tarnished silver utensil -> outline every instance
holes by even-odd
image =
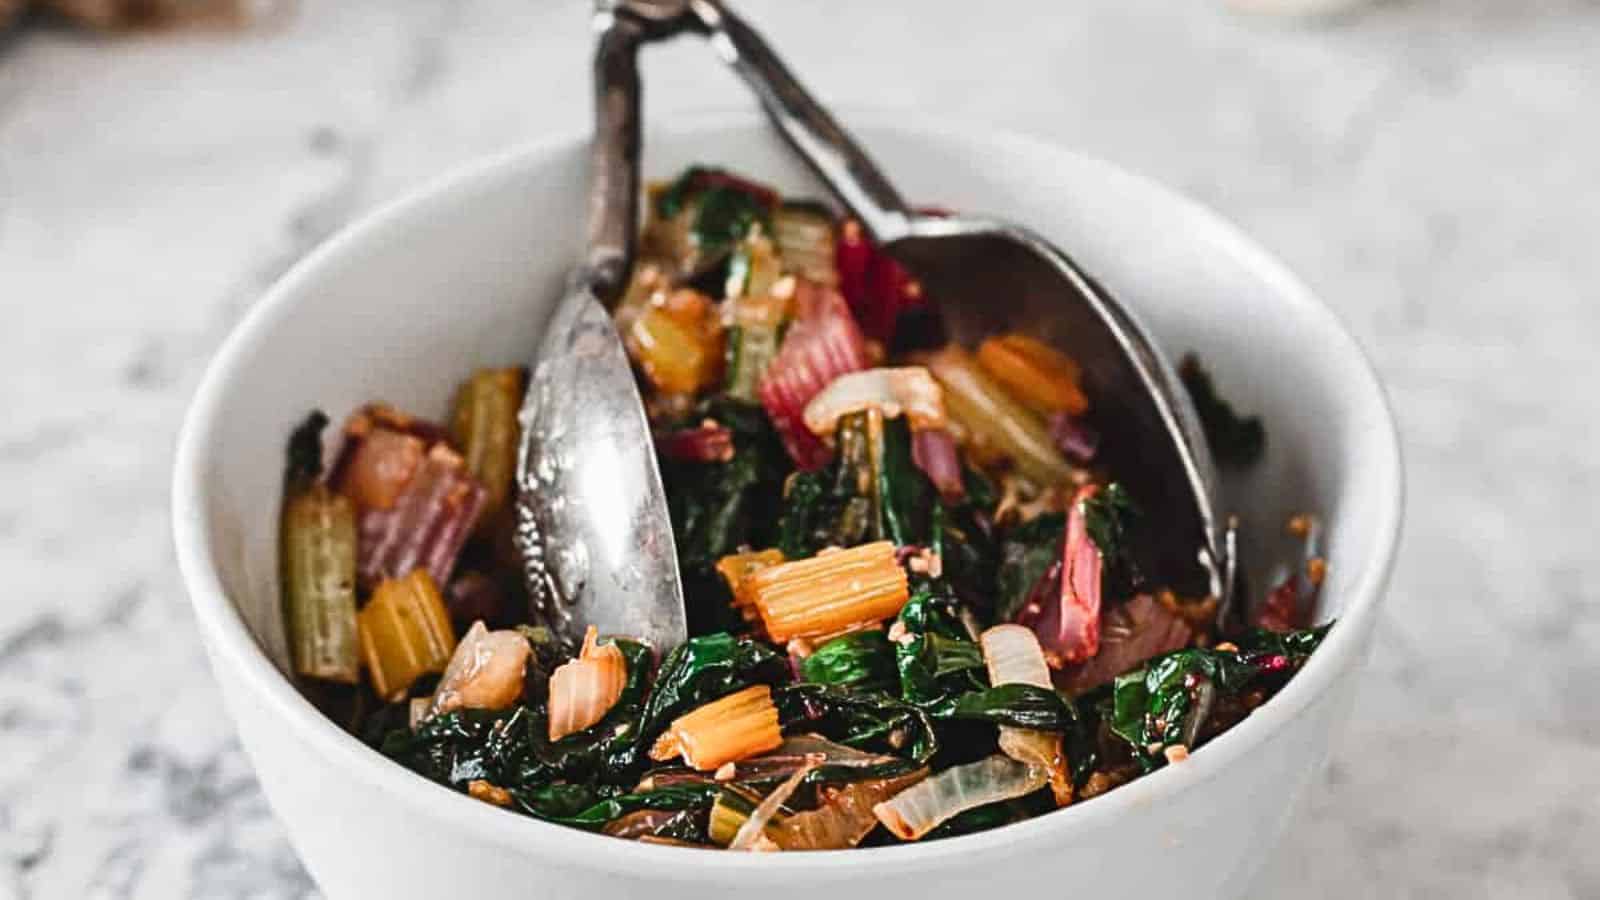
[[[708,36],[721,57],[754,90],[772,123],[878,242],[922,281],[952,339],[970,345],[986,336],[1016,329],[1055,343],[1081,364],[1090,393],[1098,399],[1096,422],[1103,430],[1103,454],[1144,509],[1142,541],[1153,575],[1182,591],[1210,591],[1228,604],[1224,554],[1231,543],[1218,535],[1218,478],[1192,403],[1171,366],[1133,317],[1065,254],[1033,231],[1002,221],[965,215],[927,216],[913,210],[863,150],[798,81],[759,34],[718,0],[625,0],[619,5],[648,10],[656,22],[687,18],[674,27],[692,27]]]
[[[605,633],[641,638],[663,654],[687,639],[684,600],[668,509],[646,414],[622,343],[609,312],[626,288],[634,256],[640,191],[641,113],[637,51],[643,43],[665,32],[652,18],[602,4],[596,19],[599,35],[594,62],[595,128],[591,154],[588,256],[553,315],[538,349],[521,418],[523,438],[518,461],[517,536],[536,613],[571,639],[577,629],[593,624]]]

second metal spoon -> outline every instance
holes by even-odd
[[[1226,541],[1219,534],[1217,474],[1191,401],[1171,366],[1136,320],[1069,257],[1033,231],[1001,220],[959,215],[933,217],[915,213],[860,146],[801,84],[757,32],[718,0],[627,0],[623,5],[645,8],[659,21],[678,15],[707,37],[727,64],[752,88],[775,127],[879,243],[923,282],[953,340],[970,345],[992,334],[1020,330],[1055,343],[1081,364],[1089,393],[1097,399],[1096,422],[1103,432],[1103,454],[1144,510],[1141,546],[1147,549],[1148,574],[1184,593],[1211,592],[1228,605]]]

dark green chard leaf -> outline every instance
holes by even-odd
[[[1129,551],[1129,537],[1135,520],[1139,514],[1137,508],[1120,483],[1111,483],[1084,501],[1084,516],[1086,530],[1108,564],[1114,564],[1127,558]]]
[[[795,684],[776,691],[774,697],[785,730],[790,733],[813,732],[848,746],[894,755],[920,763],[926,763],[939,749],[939,741],[926,714],[914,705],[878,691],[858,691],[822,684]]]
[[[865,414],[842,418],[836,433],[837,453],[834,461],[820,469],[795,475],[788,485],[780,521],[780,548],[789,559],[807,558],[828,546],[849,547],[879,539],[884,535],[870,440],[866,430]]]
[[[978,720],[1035,730],[1070,733],[1079,727],[1079,718],[1075,707],[1068,699],[1054,690],[1033,685],[1011,683],[963,695],[951,706],[948,716],[953,719]]]
[[[983,672],[984,662],[981,649],[975,642],[931,632],[917,635],[897,645],[896,655],[902,698],[937,716],[946,713],[962,694],[984,688]]]
[[[1281,632],[1258,628],[1253,629],[1234,641],[1247,655],[1253,656],[1278,654],[1286,657],[1294,664],[1302,663],[1320,644],[1332,626],[1332,622],[1318,627]]]
[[[910,427],[905,417],[882,420],[882,435],[873,435],[880,449],[872,457],[882,516],[882,533],[899,546],[930,545],[930,514],[935,504],[936,493],[932,484],[913,461]]]
[[[895,645],[895,652],[901,698],[936,717],[947,713],[960,695],[985,688],[984,663],[981,647],[971,639],[962,620],[962,605],[943,579],[920,579],[914,585],[912,596],[902,609],[898,620],[908,637]]]
[[[600,799],[578,812],[569,814],[553,813],[554,807],[546,807],[552,814],[534,813],[554,822],[595,831],[621,816],[640,810],[691,810],[708,809],[721,791],[721,785],[712,784],[688,784],[663,787],[647,792],[622,794]]]
[[[699,197],[691,234],[704,252],[714,252],[734,245],[750,234],[752,228],[759,225],[767,234],[771,232],[770,212],[751,194],[733,187],[718,186],[705,191]]]
[[[836,433],[837,453],[833,462],[818,471],[796,475],[789,485],[780,524],[780,547],[789,558],[809,557],[827,546],[848,547],[886,538],[901,546],[931,546],[931,527],[936,494],[927,479],[912,461],[909,427],[903,418],[887,420],[861,412],[841,417]]]
[[[629,672],[622,694],[603,720],[590,728],[552,743],[547,739],[548,723],[543,705],[520,705],[504,710],[459,710],[432,717],[414,732],[404,727],[389,731],[380,748],[384,754],[442,784],[463,790],[470,781],[481,779],[511,791],[526,807],[542,791],[558,781],[595,785],[624,783],[638,774],[633,750],[638,740],[638,718],[644,702],[652,660],[651,650],[638,642],[617,640]]]
[[[734,457],[726,462],[690,462],[660,458],[660,462],[688,604],[691,632],[728,629],[739,624],[728,607],[728,591],[714,567],[717,560],[744,547],[771,547],[778,537],[775,524],[783,503],[783,483],[790,469],[787,455],[761,408],[726,397],[717,397],[700,404],[691,420],[713,419],[733,431]]]
[[[787,680],[789,674],[786,660],[767,645],[723,633],[692,637],[670,653],[663,662],[642,713],[635,750],[641,754],[651,740],[676,717],[694,708],[751,685],[760,683],[775,685]]]
[[[546,725],[543,709],[520,706],[505,710],[460,710],[433,717],[414,732],[406,728],[394,729],[384,739],[380,752],[439,783],[463,790],[469,781],[483,779],[504,787],[534,787],[547,782],[557,774],[538,758],[529,736]]]
[[[625,789],[616,786],[561,782],[508,788],[517,805],[530,815],[554,821],[569,821],[610,797],[621,795]]]
[[[657,196],[655,213],[662,219],[672,219],[683,213],[692,211],[691,235],[703,250],[712,250],[732,244],[745,237],[753,225],[760,223],[766,233],[772,234],[771,211],[779,198],[769,189],[715,167],[691,166]]]
[[[1187,354],[1179,365],[1180,378],[1192,398],[1210,449],[1219,463],[1234,466],[1247,466],[1256,462],[1264,452],[1266,436],[1260,417],[1245,417],[1238,415],[1230,404],[1219,395],[1211,377],[1194,354]]]
[[[882,631],[863,631],[835,638],[819,647],[801,663],[801,675],[806,682],[836,685],[868,690],[882,690],[891,688],[898,682],[894,649]]]
[[[1140,668],[1117,677],[1112,688],[1110,730],[1129,744],[1136,758],[1147,771],[1163,764],[1162,748],[1177,744],[1193,746],[1216,695],[1232,696],[1258,684],[1276,690],[1304,663],[1332,625],[1279,635],[1258,630],[1243,638],[1236,651],[1190,648],[1155,657]]]
[[[1135,533],[1141,514],[1122,484],[1114,482],[1100,489],[1083,502],[1085,527],[1091,539],[1099,550],[1103,561],[1104,597],[1119,598],[1130,596],[1136,591],[1143,580],[1134,556],[1134,548],[1138,543]]]
[[[813,547],[827,546],[814,534],[812,522],[828,518],[825,508],[832,502],[826,470],[808,472],[797,472],[788,479],[785,490],[783,511],[779,523],[778,547],[788,559],[799,559],[814,555]]]
[[[997,577],[998,599],[995,611],[996,622],[1008,622],[1014,620],[1035,586],[1050,568],[1061,559],[1066,520],[1063,514],[1045,514],[1006,531],[1000,542],[1000,558]]]
[[[899,613],[898,620],[907,632],[915,634],[936,633],[948,638],[970,640],[972,636],[964,623],[964,607],[947,580],[914,575],[910,579],[910,597]]]
[[[995,620],[995,587],[999,563],[999,551],[992,534],[991,505],[978,499],[982,492],[969,490],[965,498],[951,505],[935,497],[930,516],[928,545],[942,560],[942,575],[973,611],[987,620]],[[968,484],[984,479],[969,472]]]

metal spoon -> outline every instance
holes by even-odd
[[[1210,591],[1228,608],[1232,561],[1223,557],[1232,541],[1218,538],[1218,479],[1193,405],[1171,366],[1135,319],[1066,255],[1032,230],[998,220],[960,215],[934,217],[915,213],[864,151],[798,81],[759,34],[718,0],[626,0],[624,6],[650,9],[656,21],[669,19],[668,7],[708,37],[725,62],[753,89],[773,124],[876,240],[922,281],[952,339],[970,346],[988,335],[1017,330],[1054,342],[1081,364],[1090,395],[1099,399],[1095,419],[1103,434],[1102,453],[1145,511],[1139,545],[1147,551],[1146,572],[1183,593]]]
[[[640,189],[640,91],[636,52],[643,43],[668,33],[660,21],[602,4],[595,20],[599,35],[594,61],[595,131],[591,151],[588,254],[550,320],[534,364],[521,417],[523,436],[518,462],[517,536],[536,615],[570,640],[578,627],[593,625],[608,634],[623,634],[643,640],[664,654],[687,637],[684,598],[667,504],[645,410],[621,340],[608,310],[626,290],[634,256]]]

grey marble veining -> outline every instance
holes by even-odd
[[[1403,424],[1411,485],[1403,557],[1351,733],[1266,872],[1257,897],[1600,897],[1600,592],[1593,586],[1600,465],[1597,451],[1600,230],[1600,5],[1579,0],[1394,1],[1351,19],[1307,29],[1228,16],[1217,3],[1134,0],[1010,3],[1029,27],[1001,32],[984,4],[746,2],[828,96],[876,106],[925,108],[1043,135],[1166,180],[1223,211],[1287,260],[1334,305],[1375,356]],[[49,28],[0,38],[0,388],[0,707],[0,898],[303,898],[317,896],[255,786],[206,669],[169,550],[166,498],[173,432],[206,357],[272,278],[347,220],[457,164],[546,132],[584,127],[584,3],[577,0],[305,1],[293,23],[255,33],[100,40]],[[688,48],[656,51],[647,62],[649,115],[744,100],[713,63]]]

